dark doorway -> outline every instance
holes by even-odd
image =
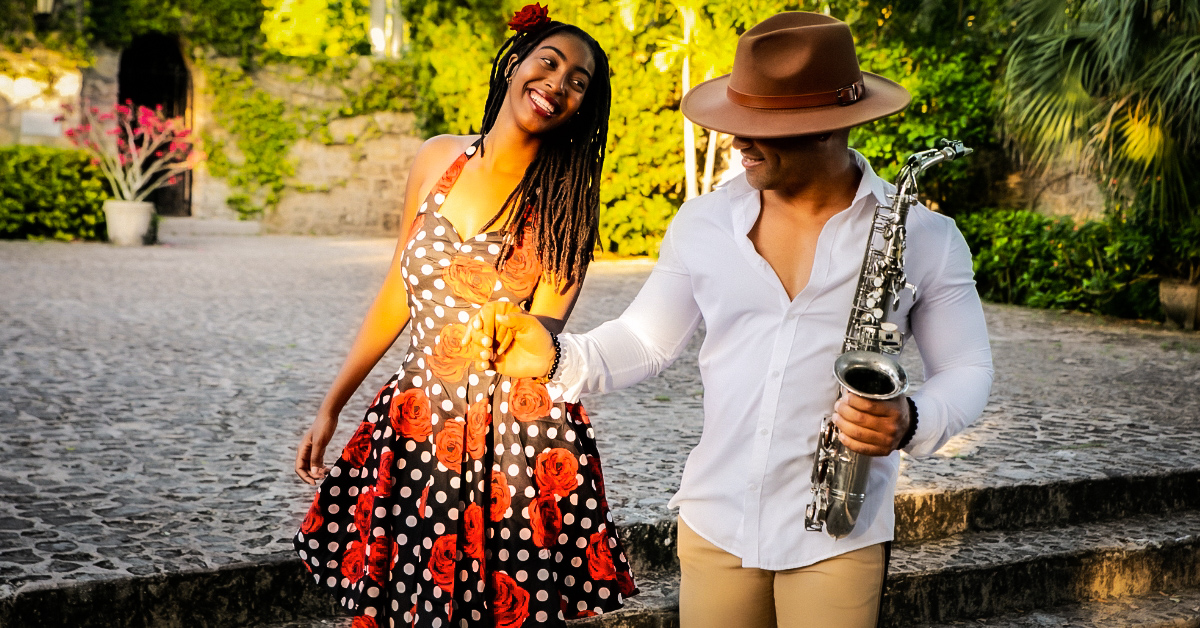
[[[154,108],[160,105],[169,117],[182,116],[190,126],[190,75],[182,56],[178,39],[157,33],[137,36],[121,54],[118,81],[119,103],[131,99],[134,104]],[[191,171],[177,178],[177,183],[159,188],[146,199],[155,203],[158,214],[166,216],[191,216]]]

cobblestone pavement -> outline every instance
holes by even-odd
[[[96,244],[0,242],[0,598],[23,589],[80,580],[170,572],[244,562],[290,550],[289,539],[313,493],[290,471],[295,445],[341,361],[391,256],[391,241],[289,237],[182,237],[167,245],[127,250]],[[1200,420],[1200,334],[1171,331],[1154,324],[1110,321],[1097,317],[988,305],[987,312],[998,371],[992,401],[981,420],[932,458],[904,461],[900,491],[931,491],[996,484],[1034,483],[1198,468],[1194,439]],[[614,511],[622,522],[662,520],[686,455],[700,433],[702,392],[695,366],[699,335],[683,358],[661,377],[587,403],[598,430]],[[646,262],[607,262],[594,265],[569,330],[585,330],[620,313],[650,271]],[[360,419],[359,412],[399,362],[399,350],[384,359],[345,411],[330,459]],[[904,357],[912,373],[920,373],[916,353]]]

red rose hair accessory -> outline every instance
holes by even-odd
[[[540,31],[548,25],[551,21],[548,15],[548,6],[544,7],[537,3],[533,3],[525,6],[516,13],[507,25],[513,30],[519,33],[528,33]]]

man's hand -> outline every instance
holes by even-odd
[[[841,432],[840,440],[850,450],[861,454],[873,456],[886,456],[896,449],[907,430],[910,422],[909,409],[906,397],[902,396],[889,400],[869,400],[845,391],[835,404],[835,423]]]
[[[306,431],[298,448],[295,464],[295,471],[300,478],[310,485],[314,485],[326,476],[328,469],[324,463],[324,455],[327,447],[336,429],[337,423],[336,418],[319,413],[310,429]]]
[[[463,344],[469,344],[471,348],[469,355],[478,356],[480,369],[493,369],[502,374],[512,377],[541,377],[546,375],[554,362],[555,352],[552,337],[537,318],[525,312],[510,302],[496,301],[485,304],[468,325],[468,333],[463,339]]]

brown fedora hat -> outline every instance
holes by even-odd
[[[823,14],[804,12],[786,12],[772,16],[747,31],[739,38],[732,73],[700,84],[686,93],[681,105],[684,115],[700,126],[723,133],[752,138],[788,137],[826,132],[855,126],[900,112],[912,99],[905,88],[883,77],[860,70],[850,29],[845,23]]]

